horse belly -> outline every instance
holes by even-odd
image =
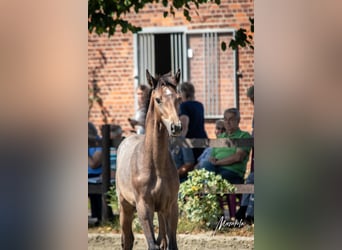
[[[135,201],[132,183],[131,168],[137,154],[135,153],[139,145],[143,140],[144,135],[133,135],[126,138],[120,145],[118,149],[117,156],[116,184],[117,192],[131,204],[135,206]]]

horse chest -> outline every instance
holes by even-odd
[[[151,190],[151,197],[154,202],[155,210],[157,211],[162,210],[168,207],[172,203],[173,199],[175,196],[170,188],[170,186],[165,183],[161,181],[157,181],[157,182],[154,188],[152,189]]]
[[[155,203],[156,207],[163,206],[165,205],[163,204],[168,204],[172,201],[174,197],[177,197],[176,193],[178,193],[178,191],[177,187],[170,178],[165,178],[156,177],[152,178],[140,178],[136,179],[136,185],[137,195],[140,196],[145,197],[149,200],[151,200]]]

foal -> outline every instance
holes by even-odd
[[[176,234],[178,219],[178,204],[177,204],[179,185],[179,178],[168,148],[169,142],[169,136],[175,136],[179,135],[182,129],[181,124],[177,113],[176,102],[177,94],[176,89],[180,79],[180,71],[178,71],[173,78],[170,73],[154,79],[147,70],[146,73],[147,81],[151,85],[152,90],[149,107],[147,112],[145,125],[146,129],[145,135],[133,135],[125,139],[120,145],[118,151],[116,181],[116,187],[119,199],[120,207],[120,223],[122,231],[121,241],[123,249],[132,249],[134,238],[132,230],[132,221],[136,210],[146,238],[149,250],[160,249],[177,249]],[[153,216],[155,211],[158,212],[159,228],[159,234],[156,241],[153,226]]]

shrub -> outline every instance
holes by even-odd
[[[113,212],[118,212],[119,210],[119,204],[117,195],[115,185],[112,186],[111,185],[108,191],[107,190],[108,200],[109,204],[108,205],[112,208]]]
[[[219,204],[219,197],[229,192],[233,192],[236,190],[235,186],[231,184],[220,176],[208,171],[204,169],[200,169],[189,172],[187,181],[183,182],[180,186],[179,203],[180,217],[184,217],[190,221],[190,222],[197,223],[202,226],[208,227],[213,223],[217,223],[218,219],[221,215],[222,211]]]

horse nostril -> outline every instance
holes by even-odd
[[[177,131],[175,132],[180,133],[182,130],[182,126],[181,125],[177,125],[176,128]]]
[[[171,125],[171,130],[172,134],[177,134],[181,132],[182,130],[182,129],[181,125],[175,125],[173,122]]]
[[[171,132],[174,133],[175,133],[175,125],[173,124],[171,124]]]

